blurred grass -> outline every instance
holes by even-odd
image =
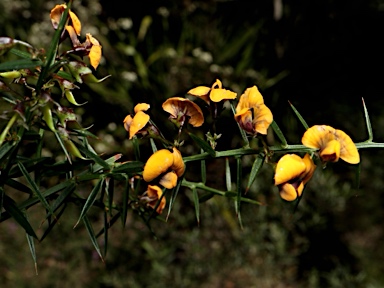
[[[210,85],[218,76],[225,86],[239,93],[251,85],[258,85],[277,122],[290,143],[299,143],[303,129],[287,102],[292,102],[310,126],[314,124],[327,124],[345,130],[357,142],[366,138],[361,97],[365,98],[377,141],[383,139],[383,89],[382,84],[383,44],[379,43],[383,18],[382,1],[352,1],[344,5],[334,1],[301,1],[284,5],[281,18],[273,18],[273,3],[251,4],[240,1],[167,1],[161,2],[141,1],[122,9],[116,0],[102,1],[87,0],[72,7],[82,20],[84,28],[100,40],[105,58],[96,74],[100,78],[109,74],[113,75],[101,84],[80,87],[76,100],[89,102],[86,106],[76,108],[84,127],[94,124],[90,131],[100,136],[99,150],[107,153],[123,153],[125,157],[132,157],[132,149],[121,122],[139,101],[151,103],[151,116],[167,133],[166,115],[158,108],[167,97],[182,95],[195,85]],[[39,276],[35,275],[34,266],[24,233],[11,219],[0,225],[0,284],[5,287],[175,287],[382,287],[384,283],[382,262],[384,258],[383,238],[383,151],[365,151],[361,152],[362,164],[361,188],[355,189],[354,169],[343,163],[337,163],[318,170],[306,189],[304,197],[295,213],[293,205],[282,202],[273,184],[271,167],[265,165],[250,190],[251,195],[267,205],[261,207],[242,205],[243,230],[239,229],[233,203],[217,197],[200,205],[200,227],[196,222],[191,191],[180,192],[168,223],[151,221],[158,240],[153,238],[138,216],[131,213],[125,230],[116,224],[111,230],[106,263],[102,263],[94,249],[83,226],[72,229],[81,211],[70,205],[60,223],[42,243],[36,243]],[[14,1],[0,2],[0,35],[14,37],[46,48],[53,33],[47,14],[57,1]],[[228,112],[218,125],[219,133],[224,133],[217,147],[222,150],[241,144],[239,136],[228,133],[232,118]],[[221,162],[208,163],[208,182],[213,185],[226,185]],[[37,229],[41,222],[40,206],[27,211]],[[243,158],[245,182],[253,160],[250,155]],[[96,231],[103,225],[97,210],[91,220]]]

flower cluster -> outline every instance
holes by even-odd
[[[176,141],[176,145],[171,148],[172,152],[167,149],[162,149],[157,151],[149,157],[144,167],[142,176],[144,180],[149,183],[147,190],[140,199],[144,201],[148,206],[153,208],[153,204],[155,200],[161,200],[162,204],[158,206],[157,211],[160,214],[166,202],[162,190],[158,185],[160,185],[166,189],[171,189],[175,187],[179,178],[185,173],[185,166],[180,152],[177,147],[183,144]],[[262,96],[255,85],[247,89],[240,97],[236,109],[236,113],[233,118],[239,123],[239,126],[252,136],[257,136],[258,133],[263,135],[267,134],[267,130],[273,119],[272,113],[265,104]],[[162,105],[163,110],[169,114],[169,118],[179,129],[179,134],[184,126],[188,124],[194,127],[200,127],[204,124],[205,118],[201,107],[195,102],[190,99],[181,97],[170,97]],[[143,103],[139,103],[134,108],[135,115],[127,115],[123,121],[124,127],[129,134],[129,139],[133,139],[133,137],[149,135],[154,126],[150,120],[150,116],[145,112],[150,108],[149,104]],[[236,100],[237,93],[224,88],[221,81],[217,79],[211,87],[203,86],[199,86],[189,90],[186,94],[203,99],[207,106],[214,105],[216,109],[218,104],[226,101]],[[166,144],[170,142],[163,139]],[[217,140],[221,135],[216,135]]]
[[[315,157],[320,159],[324,165],[327,162],[337,162],[340,158],[349,163],[356,164],[360,161],[356,146],[349,136],[344,132],[325,125],[316,125],[306,130],[302,138],[302,144],[306,147],[313,149],[311,154],[306,153],[303,157],[295,154],[287,154],[281,157],[275,167],[274,181],[279,191],[281,198],[287,201],[292,201],[301,197],[305,186],[311,178],[316,170]],[[223,102],[236,100],[237,93],[224,88],[221,81],[217,79],[211,87],[205,86],[198,86],[188,91],[186,96],[192,96],[203,99],[201,103],[187,98],[179,97],[168,98],[162,105],[163,110],[170,114],[169,118],[179,129],[179,135],[184,126],[189,124],[193,127],[201,127],[206,119],[199,104],[204,103],[210,107],[216,112],[217,105]],[[167,189],[173,189],[186,169],[180,152],[177,147],[182,146],[182,142],[175,141],[175,145],[168,149],[162,149],[155,152],[146,162],[142,176],[145,181],[149,183],[147,190],[140,199],[146,199],[148,206],[153,207],[154,199],[161,200],[157,213],[161,212],[166,203],[163,191],[157,184]],[[233,117],[240,127],[249,137],[263,137],[273,121],[272,111],[266,106],[262,95],[256,85],[246,89],[240,96]],[[135,116],[128,115],[124,120],[124,127],[129,133],[129,140],[140,134],[146,136],[151,129],[150,116],[144,112],[149,109],[149,105],[145,103],[139,103],[134,108]],[[212,140],[210,132],[206,133],[208,142]],[[221,136],[215,134],[217,139]],[[214,150],[215,145],[210,144]],[[170,141],[164,141],[169,145]]]
[[[302,143],[305,147],[316,149],[315,153],[322,162],[324,164],[328,162],[336,162],[341,159],[351,164],[358,164],[361,160],[357,149],[353,141],[345,132],[326,125],[316,125],[307,129],[302,138]],[[301,196],[305,185],[309,181],[313,174],[316,166],[308,153],[302,158],[294,154],[285,154],[278,162],[276,166],[275,177],[275,185],[278,186],[281,197],[285,200],[292,201]]]
[[[81,23],[79,19],[75,13],[69,10],[69,17],[65,26],[66,33],[63,38],[67,36],[71,39],[73,49],[71,53],[81,56],[88,56],[90,60],[90,63],[95,70],[99,65],[102,53],[102,47],[97,39],[93,37],[90,33],[87,33],[85,42],[81,43],[78,37],[81,33]],[[68,8],[66,4],[61,4],[55,6],[51,11],[50,15],[52,26],[57,29],[64,11]]]

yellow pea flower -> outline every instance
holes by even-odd
[[[146,103],[140,103],[135,106],[134,110],[136,114],[135,114],[133,118],[131,115],[127,115],[124,120],[123,123],[124,123],[124,127],[129,134],[129,139],[131,139],[136,135],[139,133],[145,133],[144,130],[145,127],[149,121],[150,120],[150,116],[144,112],[142,111],[147,111],[150,107],[150,105]]]
[[[233,91],[222,88],[222,82],[218,79],[216,79],[216,80],[211,87],[203,86],[199,86],[189,90],[187,93],[194,96],[202,98],[203,100],[209,104],[211,102],[209,101],[218,102],[225,100],[236,99],[237,95],[237,93],[233,92]]]
[[[162,149],[157,151],[149,157],[144,167],[143,174],[143,178],[146,182],[150,182],[154,180],[159,177],[160,181],[159,183],[166,188],[170,189],[176,186],[178,177],[180,177],[184,174],[185,170],[185,165],[182,159],[181,154],[177,148],[173,147],[173,152],[171,152],[167,149]]]
[[[274,177],[275,181],[275,185],[278,186],[281,198],[287,201],[292,201],[296,199],[301,196],[305,185],[310,179],[315,171],[316,167],[314,163],[309,154],[307,154],[302,158],[295,154],[287,154],[281,157],[276,166],[275,175]]]
[[[353,141],[346,133],[341,130],[336,129],[330,126],[324,125],[315,125],[306,130],[302,138],[302,144],[310,148],[319,149],[319,156],[323,162],[337,162],[340,158],[345,161],[351,164],[356,164],[360,162],[360,157],[357,149]]]
[[[81,32],[81,23],[79,19],[75,13],[70,10],[69,11],[69,20],[65,28],[72,39],[72,34],[79,36]],[[57,29],[61,19],[61,17],[68,5],[64,4],[60,4],[58,5],[57,5],[51,10],[50,15],[51,22],[54,29]]]
[[[86,40],[84,44],[84,45],[88,52],[89,53],[88,56],[90,60],[90,63],[95,70],[98,66],[100,62],[102,54],[102,47],[97,39],[93,37],[90,33],[87,33],[86,36]]]
[[[258,133],[266,135],[268,127],[272,123],[273,119],[272,113],[268,107],[264,104],[263,97],[256,86],[252,86],[254,87],[247,88],[241,96],[236,109],[236,113],[234,116],[235,120],[239,123],[240,127],[249,134],[254,135],[254,136]]]
[[[203,113],[200,107],[191,100],[180,97],[171,97],[165,101],[162,105],[163,110],[171,114],[169,118],[175,119],[182,125],[187,120],[192,126],[197,127],[201,126],[204,122],[204,118]]]
[[[166,205],[166,198],[161,196],[163,193],[161,188],[156,185],[148,185],[147,190],[141,199],[144,200],[142,199],[148,200],[147,205],[153,209],[155,208],[160,198],[161,200],[161,201],[157,207],[156,212],[159,214],[161,214]]]

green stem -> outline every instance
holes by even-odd
[[[182,180],[181,186],[187,187],[191,189],[192,190],[197,188],[215,194],[222,196],[231,197],[237,197],[237,193],[235,192],[227,191],[227,192],[219,190],[209,187],[204,184],[200,182],[191,182],[184,179]],[[248,198],[241,197],[241,201],[254,204],[262,205],[263,204],[259,202]]]
[[[214,159],[215,158],[228,157],[244,155],[249,155],[258,154],[264,151],[262,149],[240,148],[239,149],[235,149],[223,151],[216,151]],[[300,153],[305,152],[310,153],[316,151],[316,149],[309,148],[303,145],[299,144],[293,145],[288,145],[284,147],[277,145],[268,147],[269,151],[273,151],[275,153],[283,152],[286,153],[294,153],[292,152]],[[384,148],[384,143],[378,143],[370,141],[360,142],[355,144],[358,149],[377,148]],[[212,158],[208,153],[200,153],[202,154],[197,154],[190,156],[184,157],[183,160],[185,162],[189,162],[202,160]]]

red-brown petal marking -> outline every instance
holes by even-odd
[[[179,97],[171,97],[165,101],[162,105],[163,110],[171,114],[173,118],[177,119],[180,116],[188,115],[189,119],[188,121],[192,126],[197,127],[201,126],[204,122],[204,118],[203,113],[200,107],[196,104],[188,99],[183,98]]]

